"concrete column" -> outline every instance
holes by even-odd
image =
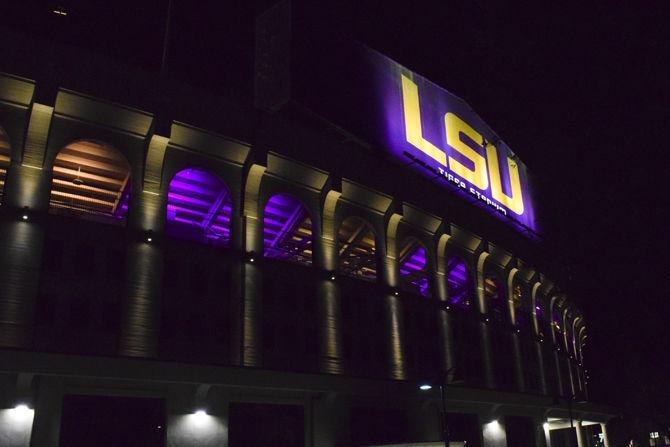
[[[38,378],[38,389],[35,407],[34,421],[32,428],[32,436],[30,442],[30,447],[48,447],[57,446],[59,441],[60,435],[61,415],[63,392],[63,386],[62,379],[54,377],[43,376]]]
[[[127,249],[126,260],[125,299],[122,312],[119,341],[119,351],[121,355],[140,357],[154,357],[158,355],[158,341],[160,321],[159,312],[163,265],[163,258],[162,249],[153,243],[141,240],[130,243]]]
[[[551,440],[549,423],[550,422],[546,421],[542,423],[542,425],[545,443],[546,447],[552,447]]]
[[[312,447],[335,447],[347,444],[350,439],[348,428],[348,403],[344,397],[334,393],[330,393],[317,397],[311,397],[307,399],[305,411],[306,435],[306,445]]]
[[[451,316],[447,311],[437,311],[436,316],[439,335],[438,345],[440,350],[439,355],[439,367],[442,371],[446,371],[455,366],[455,354]],[[435,297],[446,305],[448,302],[446,283],[446,278],[445,274],[437,269],[435,269],[433,275],[433,288]]]
[[[512,344],[512,353],[514,357],[514,369],[515,375],[516,389],[520,392],[525,392],[525,386],[523,373],[523,369],[525,366],[522,359],[520,342],[518,334],[514,333],[510,333],[510,340]]]
[[[408,433],[408,438],[414,442],[434,442],[443,440],[442,423],[442,416],[441,405],[439,401],[439,390],[437,387],[428,392],[424,392],[426,397],[425,399],[417,400],[411,402],[407,409]]]
[[[316,266],[324,271],[322,279],[317,282],[318,317],[319,345],[319,370],[324,373],[339,374],[344,373],[344,362],[342,348],[342,330],[341,293],[339,284],[328,276],[328,272],[335,272],[338,267],[339,258],[337,248],[336,233],[337,229],[332,228],[332,219],[330,219],[328,228],[323,230],[329,234],[314,238],[314,252]],[[335,207],[330,205],[329,210]]]
[[[535,430],[535,443],[536,447],[550,447],[548,439],[548,424],[545,425],[545,422],[541,419],[533,419]]]
[[[603,433],[604,447],[610,447],[609,437],[608,436],[607,427],[606,423],[602,423],[600,424],[602,435]]]
[[[490,327],[484,322],[479,322],[480,330],[480,339],[481,353],[483,360],[484,374],[485,386],[488,388],[495,388],[495,383],[491,343]]]
[[[564,379],[562,376],[562,372],[560,366],[560,360],[558,352],[554,350],[553,352],[554,366],[556,373],[558,390],[560,395],[566,395],[567,391],[564,386]]]
[[[253,250],[247,250],[250,252],[254,251],[255,255],[233,261],[231,267],[231,310],[232,314],[231,321],[232,326],[231,335],[231,362],[236,365],[243,366],[262,366],[262,312],[263,272],[259,264],[262,260],[262,243],[260,247],[255,247],[257,251]],[[244,233],[244,220],[240,219],[239,230]],[[234,247],[244,253],[244,246]]]
[[[482,426],[483,447],[507,447],[506,433],[503,418],[499,418],[489,422],[485,422]]]
[[[0,346],[24,348],[29,346],[32,338],[34,307],[38,289],[38,282],[44,235],[44,229],[39,221],[48,208],[49,186],[44,172],[41,168],[13,164],[9,170],[4,192],[2,210],[3,217],[0,221],[0,252],[4,253],[0,260]],[[25,214],[29,219],[23,220]]]
[[[344,365],[342,347],[342,327],[341,298],[339,285],[335,282],[327,278],[319,281],[317,288],[318,311],[319,321],[318,327],[319,333],[319,368],[321,372],[332,374],[342,374],[344,371]]]
[[[260,184],[266,168],[254,163],[249,170],[245,182],[240,226],[242,237],[240,249],[244,252],[253,254],[253,262],[251,256],[241,263],[239,296],[235,296],[235,306],[237,313],[236,334],[233,338],[239,340],[239,347],[233,351],[239,354],[239,364],[252,367],[262,366],[263,362],[262,353],[263,347],[262,342],[263,272],[259,265],[263,257],[263,230],[260,197]]]
[[[584,437],[581,421],[576,421],[575,425],[576,435],[578,447],[587,447]]]
[[[263,318],[262,311],[263,283],[263,276],[262,269],[257,265],[258,259],[253,262],[248,261],[242,264],[243,288],[241,307],[240,311],[241,325],[241,360],[242,366],[262,366],[263,362],[262,327]]]
[[[404,318],[402,302],[396,294],[401,292],[390,292],[385,294],[383,298],[384,310],[384,315],[386,326],[386,340],[387,362],[389,366],[389,376],[394,379],[401,380],[406,379]],[[383,258],[382,281],[382,285],[390,289],[399,287],[399,277],[397,261],[394,253],[393,256],[386,256]]]
[[[145,357],[158,357],[160,320],[160,300],[162,289],[163,259],[163,251],[159,241],[163,231],[165,216],[165,202],[160,195],[141,191],[131,198],[131,206],[128,221],[129,229],[135,240],[129,243],[126,253],[125,298],[122,310],[119,340],[119,353],[126,356]],[[146,239],[151,231],[151,241]]]
[[[573,396],[575,395],[577,391],[575,382],[574,377],[572,363],[567,353],[564,359],[568,367],[569,385],[570,385],[569,392],[571,392]]]
[[[20,214],[7,216],[6,220],[0,221],[0,251],[3,255],[0,259],[0,345],[5,347],[26,348],[30,346],[32,338],[34,309],[36,297],[38,292],[38,282],[44,234],[43,227],[38,223],[30,220],[23,221]]]
[[[543,351],[542,344],[536,341],[535,344],[535,349],[538,362],[539,375],[540,381],[540,387],[541,393],[546,395],[549,391],[548,388],[546,375],[545,370]]]

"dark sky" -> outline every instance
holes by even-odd
[[[670,42],[670,6],[663,2],[550,2],[468,1],[408,2],[395,8],[390,2],[351,1],[347,8],[351,30],[361,40],[465,99],[518,154],[533,174],[548,254],[572,270],[572,281],[565,285],[584,312],[590,332],[585,361],[590,372],[591,399],[651,413],[669,413],[670,391],[666,323],[670,308],[666,290],[670,280],[666,264],[669,239],[666,233],[668,142],[664,131],[670,122],[668,89]],[[90,48],[134,65],[156,70],[160,64],[166,1],[138,1],[64,0],[57,2],[15,2],[4,12],[3,25]],[[234,83],[250,95],[253,60],[253,17],[274,1],[243,2],[174,0],[168,68],[172,76],[215,91]],[[65,18],[51,12],[58,3],[69,11]]]

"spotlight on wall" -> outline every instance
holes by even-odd
[[[423,391],[427,391],[432,389],[432,385],[426,383],[419,385],[419,389]]]
[[[29,210],[28,206],[25,206],[23,209],[22,220],[27,221],[29,218],[28,210]]]
[[[207,420],[208,416],[206,410],[202,409],[197,409],[192,415],[194,422],[201,424],[205,422]]]
[[[543,424],[543,428],[545,431],[549,429],[549,424],[548,422],[544,422]]]
[[[153,232],[152,230],[148,230],[145,234],[145,240],[148,244],[149,243],[153,242],[154,236],[153,237]]]
[[[254,252],[246,252],[244,256],[244,258],[245,262],[254,263],[256,262],[257,258]]]
[[[25,420],[30,417],[33,411],[25,404],[18,404],[11,410],[11,414],[14,419],[18,421],[21,420],[21,421]]]

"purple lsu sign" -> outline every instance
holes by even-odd
[[[378,103],[376,109],[383,110],[386,129],[382,136],[382,145],[401,161],[412,160],[422,173],[432,178],[439,176],[449,185],[505,220],[510,220],[517,227],[536,236],[537,230],[526,167],[511,150],[469,106],[465,101],[386,57],[369,49],[365,49],[365,59],[372,64]]]

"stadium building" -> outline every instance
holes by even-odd
[[[4,35],[3,46],[9,49],[0,82],[0,446],[69,446],[90,444],[191,446],[322,446],[439,445],[496,446],[608,446],[606,424],[614,412],[589,401],[585,363],[586,321],[551,272],[553,254],[542,251],[530,180],[522,161],[463,100],[371,49],[333,42],[332,60],[315,62],[314,51],[299,38],[284,4],[258,19],[254,104],[237,103],[112,64],[102,58],[43,42],[34,43]]]

